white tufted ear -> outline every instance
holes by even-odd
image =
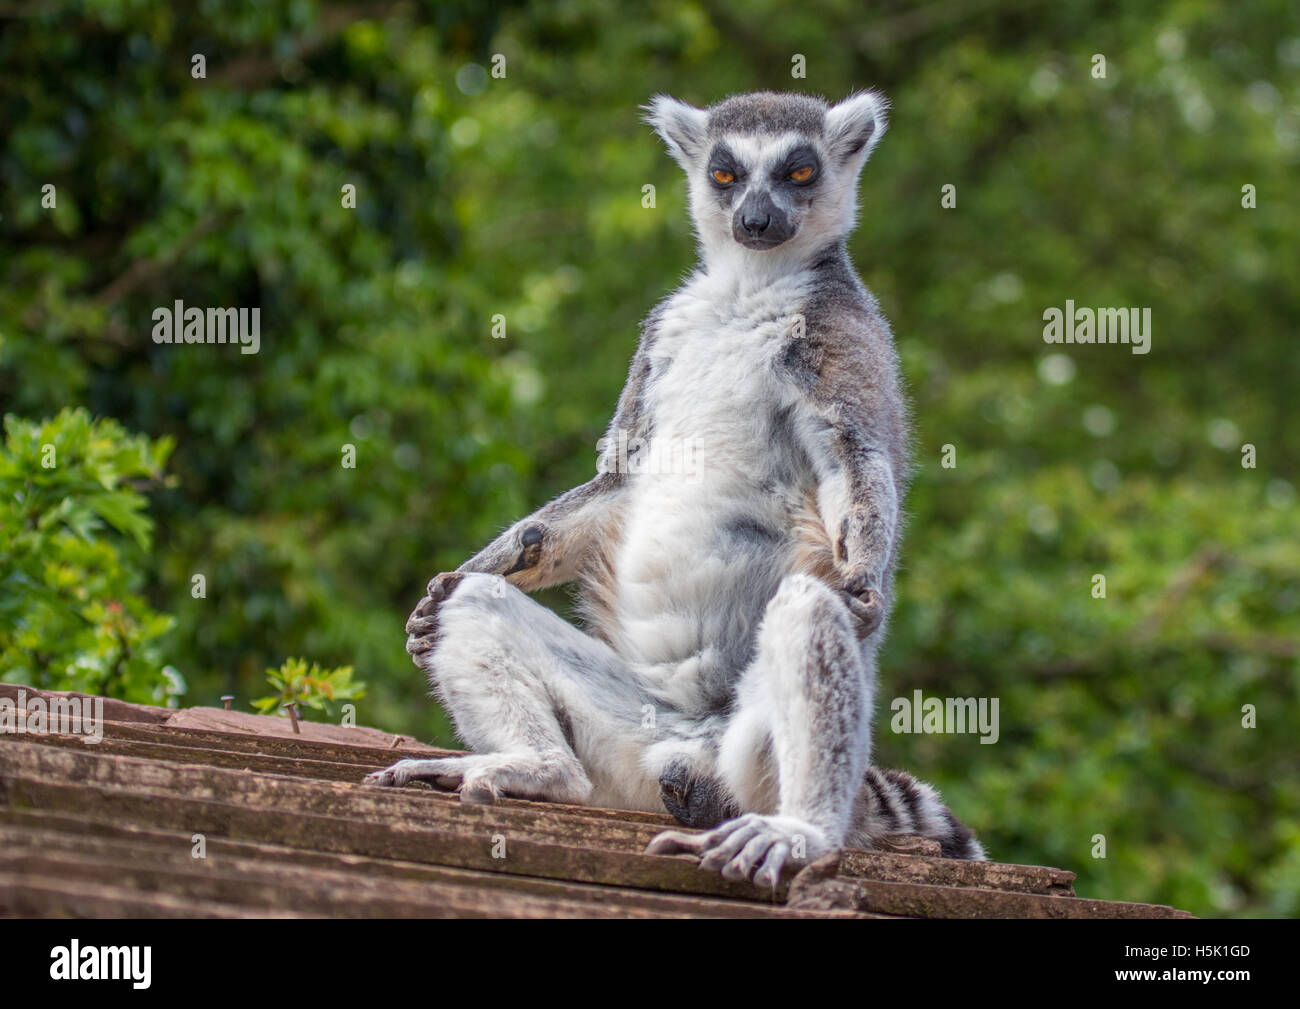
[[[882,93],[871,91],[859,91],[830,108],[826,114],[825,127],[828,145],[844,164],[858,157],[864,162],[887,128],[888,101]]]
[[[684,168],[689,168],[705,142],[708,114],[703,110],[666,95],[656,95],[643,109],[645,121],[652,126],[664,142],[673,158]]]

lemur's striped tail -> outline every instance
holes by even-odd
[[[943,857],[985,861],[987,856],[972,831],[956,818],[933,787],[903,771],[870,767],[866,773],[864,785],[854,811],[854,821],[847,840],[849,845],[871,848],[876,839],[892,834],[914,834],[938,841]]]

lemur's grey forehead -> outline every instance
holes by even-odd
[[[774,134],[797,132],[813,137],[822,137],[828,104],[820,99],[800,94],[765,91],[733,96],[707,109],[709,134],[714,137],[729,133]]]

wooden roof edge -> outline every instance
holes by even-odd
[[[272,790],[326,787],[328,759],[345,761],[335,775],[342,775],[355,760],[357,767],[409,753],[447,753],[412,739],[370,728],[301,721],[298,734],[286,718],[212,708],[168,709],[81,694],[0,683],[0,699],[32,712],[36,698],[47,711],[57,702],[92,701],[108,729],[104,737],[122,736],[121,749],[139,753],[140,757],[99,755],[95,768],[121,767],[123,796],[141,785],[133,766],[154,765],[148,775],[169,774],[182,784],[199,771],[216,796],[232,780],[235,766],[257,759],[262,769],[240,770],[239,803],[255,800],[259,781]],[[788,881],[787,907],[796,912],[905,917],[1066,917],[1191,918],[1191,914],[1164,906],[1079,898],[1073,891],[1074,873],[1061,869],[1005,863],[970,863],[939,857],[937,842],[912,835],[881,838],[875,851],[845,849],[805,867]],[[44,746],[24,757],[23,742],[39,743],[37,732],[10,750],[4,763],[23,780],[36,771],[29,787],[64,775],[79,749],[58,757]],[[537,817],[530,809],[626,822],[620,829],[653,829],[652,821],[668,822],[662,815],[507,800],[501,806],[518,809],[522,817]],[[274,753],[264,753],[260,743],[239,743],[253,750],[248,756],[226,750],[233,740],[264,740]],[[569,842],[553,841],[528,842],[540,852]],[[368,802],[334,793],[350,809]],[[219,757],[231,765],[231,771],[204,764]],[[97,788],[111,787],[112,777],[96,781]],[[244,809],[249,816],[258,816],[255,805]],[[677,892],[705,893],[694,886]],[[399,811],[384,809],[384,818],[395,816]],[[649,885],[640,878],[624,885]],[[38,756],[44,772],[30,759]],[[59,743],[45,736],[45,746]]]

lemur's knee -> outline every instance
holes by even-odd
[[[767,617],[784,616],[813,620],[824,614],[839,611],[840,607],[836,594],[825,582],[813,576],[800,573],[784,576],[767,607]]]
[[[439,575],[430,584],[430,589],[441,578],[455,576],[454,597],[449,591],[444,601],[458,607],[467,606],[476,606],[489,608],[498,606],[502,600],[514,597],[521,597],[522,593],[503,577],[498,575],[478,572],[455,572],[447,576]]]
[[[814,637],[855,637],[850,613],[840,595],[820,580],[809,575],[795,574],[783,578],[777,591],[767,605],[760,637],[760,647],[792,649],[803,649]]]
[[[509,592],[517,592],[500,577],[478,573],[444,572],[436,576],[429,582],[426,595],[419,602],[406,623],[407,640],[406,648],[418,665],[424,664],[428,656],[437,646],[447,631],[447,617],[453,608],[468,607],[481,607],[505,598]]]

